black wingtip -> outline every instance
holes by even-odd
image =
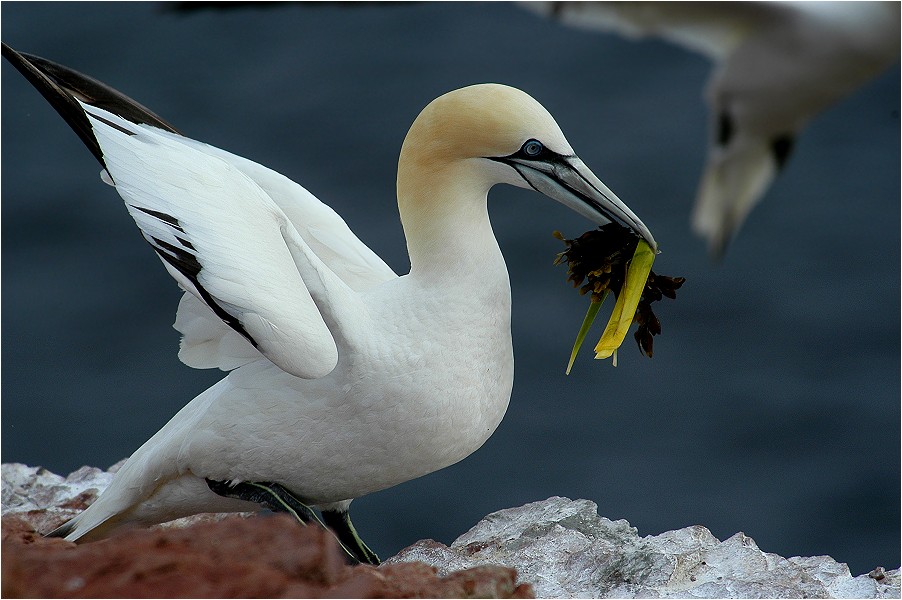
[[[70,126],[101,164],[105,167],[101,149],[94,136],[90,122],[76,99],[115,114],[131,122],[148,124],[181,135],[179,131],[144,106],[96,79],[54,62],[37,56],[18,52],[2,42],[2,54],[45,98]]]
[[[35,65],[30,56],[16,51],[6,44],[2,42],[2,56],[14,66],[43,96],[48,102],[66,121],[101,164],[105,167],[102,151],[93,134],[92,128],[84,112],[73,96]]]

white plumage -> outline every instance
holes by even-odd
[[[192,512],[200,500],[188,502],[189,490],[203,497],[214,496],[205,486],[187,483],[196,474],[210,479],[280,481],[314,505],[340,502],[437,470],[466,456],[488,437],[503,416],[513,377],[507,320],[484,324],[482,314],[509,311],[509,288],[497,248],[487,244],[488,263],[476,289],[445,270],[441,281],[418,282],[398,277],[352,234],[340,217],[298,185],[256,164],[146,125],[137,126],[104,111],[85,106],[88,113],[103,118],[91,120],[111,178],[145,237],[156,247],[177,247],[203,264],[197,280],[219,307],[234,315],[258,347],[223,322],[204,301],[195,283],[164,259],[163,264],[186,291],[175,322],[184,335],[180,354],[190,366],[234,369],[227,378],[191,402],[134,455],[111,486],[78,524],[70,539],[91,530],[90,513],[108,516],[132,509],[135,522],[157,522]],[[134,485],[136,479],[155,486],[153,502],[144,498],[149,490]],[[177,226],[148,212],[177,216]],[[275,200],[277,196],[295,217],[292,222]],[[446,332],[442,327],[447,318],[459,324]],[[472,353],[458,346],[468,336]],[[321,249],[314,253],[304,236]],[[235,500],[233,510],[248,508]],[[317,234],[308,234],[308,220]]]
[[[94,504],[55,533],[76,541],[102,537],[124,525],[156,523],[199,512],[259,509],[244,499],[220,495],[222,483],[261,482],[284,487],[298,502],[338,515],[339,536],[360,560],[377,562],[346,519],[351,499],[445,468],[477,450],[499,425],[507,407],[513,383],[513,356],[510,323],[510,287],[506,267],[487,215],[487,193],[498,182],[536,189],[599,223],[615,222],[656,245],[647,227],[576,157],[551,115],[526,93],[499,84],[476,85],[445,94],[428,105],[415,120],[403,144],[398,168],[398,203],[411,261],[411,273],[399,277],[354,235],[338,215],[296,183],[258,164],[184,137],[146,109],[96,81],[44,59],[17,53],[4,45],[4,54],[55,106],[104,166],[103,180],[114,186],[149,244],[184,291],[175,324],[183,336],[179,356],[188,366],[229,370],[228,376],[190,402],[130,457]]]

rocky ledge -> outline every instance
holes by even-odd
[[[900,598],[900,570],[876,569],[853,578],[847,566],[828,557],[786,558],[760,551],[752,539],[739,532],[722,543],[701,525],[641,538],[628,523],[599,517],[594,502],[556,497],[491,514],[449,546],[430,540],[419,541],[379,567],[347,566],[330,534],[314,527],[300,527],[284,515],[249,519],[240,516],[192,518],[163,527],[132,531],[95,543],[80,545],[39,536],[88,506],[112,477],[111,473],[86,467],[64,478],[42,469],[16,464],[2,465],[2,593],[3,597],[529,597],[534,593],[539,597],[782,598]]]

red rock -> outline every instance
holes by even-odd
[[[56,538],[44,538],[26,521],[13,515],[2,517],[2,597],[86,598],[91,597],[367,597],[405,597],[462,598],[469,597],[532,598],[532,586],[516,584],[516,571],[501,567],[478,567],[438,578],[435,568],[421,563],[400,563],[377,568],[361,565],[349,567],[332,535],[316,526],[301,527],[287,515],[267,517],[229,518],[217,522],[199,523],[182,529],[162,528],[135,530],[101,541],[79,545]]]

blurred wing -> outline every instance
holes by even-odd
[[[723,60],[745,40],[748,35],[770,20],[783,18],[791,10],[787,3],[757,2],[589,2],[523,2],[524,7],[556,19],[567,25],[588,29],[614,32],[632,38],[656,36],[703,54],[718,62]]]
[[[751,210],[761,199],[791,152],[794,137],[811,117],[899,59],[899,2],[534,2],[523,6],[574,27],[612,32],[633,38],[655,36],[707,56],[716,64],[704,95],[711,111],[709,152],[692,217],[693,229],[708,240],[711,255],[719,258]]]

